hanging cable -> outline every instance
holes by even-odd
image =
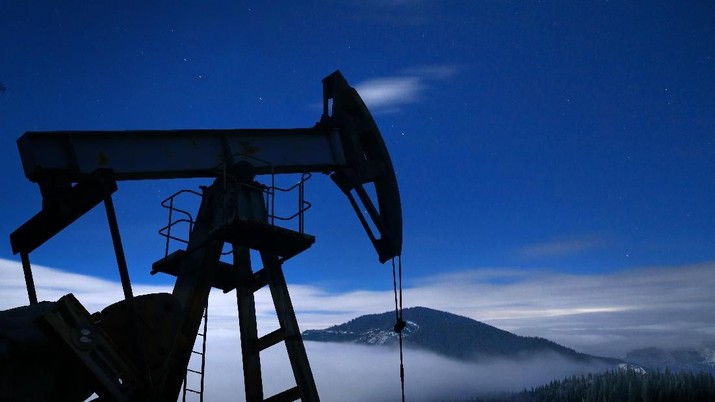
[[[404,369],[403,346],[403,337],[402,332],[406,325],[406,323],[403,319],[402,298],[402,269],[401,257],[400,255],[392,258],[393,285],[395,304],[396,323],[393,330],[398,334],[399,343],[400,361],[401,401],[405,402],[405,390]],[[395,259],[398,260],[397,268],[396,270]]]

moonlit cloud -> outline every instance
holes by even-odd
[[[510,280],[501,282],[492,280],[497,270],[473,270],[423,279],[406,292],[405,300],[417,304],[422,300],[430,300],[430,307],[461,314],[522,335],[541,336],[581,351],[612,356],[621,356],[630,349],[648,346],[677,347],[698,346],[711,340],[715,332],[715,311],[712,307],[712,290],[715,285],[715,262],[688,266],[642,268],[609,274],[587,275],[575,275],[537,271],[520,271],[505,269]]]
[[[424,86],[418,77],[388,77],[369,80],[359,84],[355,87],[367,105],[372,108],[377,109],[385,108],[389,106],[395,106],[415,101],[418,99],[420,92],[424,90]]]
[[[91,312],[100,310],[113,302],[123,299],[123,292],[119,283],[85,275],[66,272],[34,264],[32,268],[38,300],[43,301],[54,301],[68,293],[72,293],[79,297],[84,306]],[[23,275],[21,263],[0,258],[0,311],[29,303]],[[172,287],[135,284],[133,288],[134,295],[161,292],[170,292]]]
[[[450,65],[416,66],[406,70],[402,73],[394,76],[376,78],[359,83],[355,87],[366,105],[375,113],[399,111],[404,105],[419,101],[427,90],[431,88],[436,82],[449,78],[457,73],[457,67]]]

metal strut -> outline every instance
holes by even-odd
[[[23,250],[20,254],[21,258],[24,276],[30,304],[34,305],[38,303],[37,295],[29,259],[29,254]]]
[[[138,315],[133,293],[126,260],[122,244],[117,220],[111,194],[107,194],[104,199],[104,203],[114,249],[123,290],[129,313],[127,318],[132,336],[134,347],[138,350],[139,368],[143,373],[149,386],[149,391],[152,397],[156,397],[151,371],[146,360],[147,353],[141,332],[140,332]]]

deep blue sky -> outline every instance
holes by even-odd
[[[338,68],[364,96],[380,127],[393,158],[402,195],[405,227],[404,261],[408,282],[427,275],[477,267],[539,269],[590,274],[645,266],[689,264],[715,260],[712,238],[715,222],[715,2],[535,2],[398,0],[282,2],[139,2],[21,1],[0,0],[0,82],[8,89],[0,95],[0,165],[5,189],[0,210],[0,234],[4,238],[41,208],[38,188],[24,178],[14,140],[28,130],[70,130],[265,127],[310,127],[320,116],[321,79]],[[381,267],[347,201],[329,179],[316,176],[307,191],[313,205],[306,229],[317,236],[317,245],[285,266],[290,282],[323,284],[332,289],[381,288],[391,286],[387,267]],[[150,263],[163,255],[162,240],[155,234],[166,218],[158,202],[181,187],[205,182],[121,183],[115,201],[133,279],[147,283]],[[97,209],[32,255],[34,263],[111,278],[116,276],[103,209]],[[8,240],[0,242],[0,257],[13,259]]]

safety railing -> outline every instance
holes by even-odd
[[[272,225],[276,225],[276,221],[285,222],[297,220],[297,232],[304,233],[305,226],[305,212],[313,205],[305,199],[305,183],[313,176],[309,173],[302,173],[297,183],[287,188],[282,188],[276,185],[276,175],[273,167],[270,162],[246,154],[238,153],[230,156],[229,162],[223,163],[217,166],[217,171],[224,179],[224,187],[229,194],[228,183],[231,176],[228,170],[228,164],[233,165],[240,161],[244,161],[267,168],[271,173],[269,174],[270,184],[266,185],[261,183],[250,184],[244,183],[234,183],[262,193],[264,198],[265,211],[268,223]],[[287,194],[297,190],[297,207],[294,213],[287,216],[281,216],[276,211],[276,195],[280,193]],[[225,207],[229,206],[227,200]]]
[[[297,230],[300,234],[305,232],[305,214],[313,205],[305,199],[305,184],[313,176],[309,173],[302,173],[298,182],[289,187],[283,188],[276,185],[275,174],[270,174],[270,185],[265,185],[257,182],[253,184],[245,183],[238,183],[227,170],[225,163],[217,167],[217,173],[222,176],[225,193],[223,209],[225,214],[224,218],[227,222],[238,216],[238,187],[245,187],[248,191],[261,192],[265,217],[268,224],[285,227],[290,222],[297,221]],[[161,206],[168,210],[168,223],[159,230],[159,234],[166,238],[165,247],[165,257],[168,256],[171,242],[175,241],[187,245],[189,237],[195,222],[193,215],[183,205],[188,203],[177,202],[180,196],[195,196],[202,197],[201,193],[193,190],[183,189],[171,195],[161,202]],[[297,204],[294,212],[282,215],[277,211],[276,202],[277,198],[285,199],[282,195],[278,198],[279,194],[289,194],[297,191]],[[233,155],[258,163],[267,163],[246,155]],[[222,254],[230,254],[231,250]]]
[[[161,202],[161,206],[168,210],[168,224],[159,230],[159,234],[166,238],[165,247],[165,257],[169,255],[170,242],[173,240],[184,244],[188,244],[189,235],[193,229],[194,221],[193,215],[190,212],[176,206],[176,198],[182,195],[193,195],[201,198],[202,194],[196,191],[187,189],[182,189],[167,198]],[[172,230],[176,226],[182,224],[186,225],[186,238],[177,235],[175,229],[173,234]],[[176,215],[180,216],[177,219]]]
[[[305,183],[313,176],[309,173],[303,173],[299,181],[292,186],[287,188],[282,188],[275,186],[271,187],[270,208],[270,213],[268,214],[271,224],[275,225],[275,220],[286,222],[297,218],[298,224],[298,233],[304,233],[305,218],[304,217],[306,211],[312,207],[312,204],[305,199]],[[285,193],[289,193],[297,189],[298,194],[297,201],[297,211],[292,215],[284,217],[278,216],[275,212],[275,199],[276,191]]]

